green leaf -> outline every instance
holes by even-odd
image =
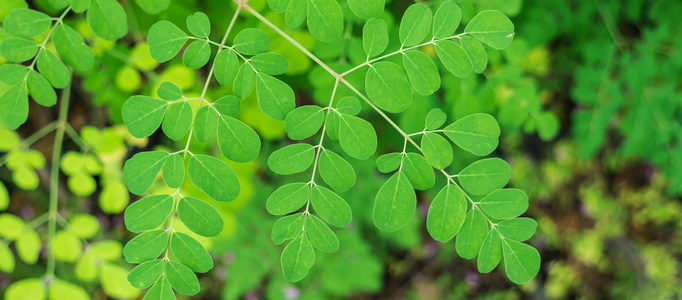
[[[165,10],[170,4],[171,0],[135,0],[135,3],[142,8],[143,11],[149,14],[154,15],[159,13]]]
[[[8,213],[0,214],[0,237],[10,240],[15,240],[19,238],[23,233],[26,227],[23,221],[18,217]]]
[[[180,154],[177,153],[170,156],[165,163],[163,169],[163,176],[164,180],[169,187],[174,188],[179,188],[184,180],[185,173],[184,164],[184,160]]]
[[[285,21],[288,26],[292,28],[297,28],[301,26],[306,19],[307,5],[307,0],[290,0],[286,9]]]
[[[326,133],[329,138],[333,140],[338,140],[339,138],[339,123],[340,115],[335,113],[327,113],[324,121]]]
[[[172,23],[164,20],[156,23],[150,27],[148,34],[148,41],[150,48],[150,52],[152,57],[159,62],[165,62],[175,57],[183,46],[188,38],[185,32]]]
[[[528,197],[525,192],[519,189],[511,188],[507,189],[502,189],[494,191],[483,198],[480,205],[484,212],[495,219],[509,219],[517,217],[525,212],[528,207]]]
[[[167,278],[174,290],[180,294],[187,295],[193,295],[197,294],[200,290],[199,282],[196,276],[192,270],[186,266],[177,262],[173,261],[167,261],[165,271]]]
[[[469,59],[466,53],[459,44],[448,40],[444,40],[436,43],[435,47],[438,57],[445,68],[454,75],[461,78],[468,77],[473,71],[472,63]]]
[[[343,12],[341,7],[336,0],[307,0],[307,22],[308,28],[313,37],[318,40],[324,42],[332,42],[339,38],[343,32],[344,27],[343,18]]]
[[[361,110],[361,106],[360,102],[356,97],[350,96],[346,96],[341,99],[335,103],[335,107],[339,113],[347,115],[357,115]]]
[[[432,201],[428,211],[426,224],[428,232],[434,239],[444,243],[452,239],[458,232],[462,226],[466,216],[467,204],[464,193],[454,185],[448,184],[442,188]]]
[[[435,185],[435,175],[433,170],[427,160],[421,155],[414,153],[407,153],[402,163],[402,170],[411,183],[415,190],[427,190],[431,188]]]
[[[234,80],[234,85],[233,90],[235,95],[243,99],[247,98],[251,94],[256,78],[256,74],[252,66],[244,62],[239,69]]]
[[[151,187],[169,155],[167,152],[159,151],[151,151],[149,152],[142,152],[135,154],[132,158],[128,159],[124,165],[123,176],[124,181],[132,193],[139,195],[143,194]]]
[[[321,152],[318,163],[319,165],[319,173],[322,178],[330,187],[339,192],[343,192],[348,190],[355,184],[356,176],[353,168],[347,161],[337,154],[330,150],[325,149],[325,150]]]
[[[198,69],[204,66],[208,61],[210,57],[211,53],[210,46],[206,41],[202,40],[197,40],[192,42],[191,42],[184,52],[183,57],[183,64],[187,67],[193,69]]]
[[[12,62],[23,62],[32,58],[35,56],[38,50],[38,44],[31,40],[20,38],[10,37],[3,40],[0,44],[0,53],[7,61]]]
[[[485,50],[479,41],[469,36],[464,36],[459,40],[461,40],[461,44],[464,51],[468,57],[472,65],[472,70],[477,73],[482,73],[486,69],[487,63],[487,54]]]
[[[404,227],[411,219],[414,214],[416,207],[416,195],[406,175],[399,171],[390,177],[382,186],[376,195],[373,212],[373,221],[376,227],[387,232],[394,232]]]
[[[462,13],[460,8],[457,4],[449,0],[444,2],[439,6],[434,15],[433,22],[433,28],[432,33],[434,38],[438,39],[447,37],[452,36],[459,25],[462,17]]]
[[[240,99],[233,95],[226,95],[213,103],[213,107],[221,114],[224,114],[230,116],[235,116],[239,113],[240,109]]]
[[[5,243],[0,243],[0,271],[6,273],[11,273],[14,271],[15,265],[15,259],[13,253]]]
[[[51,283],[48,288],[49,298],[51,300],[90,300],[89,294],[81,287],[72,283],[58,279],[57,279]]]
[[[168,241],[168,233],[163,230],[155,230],[142,233],[130,240],[125,246],[123,250],[123,256],[128,263],[139,263],[154,259],[160,256],[166,248]]]
[[[37,262],[41,248],[41,240],[37,233],[32,229],[26,228],[20,237],[16,241],[15,246],[17,253],[18,257],[23,261],[28,264],[34,264]]]
[[[64,88],[68,85],[71,80],[71,75],[69,71],[62,61],[55,55],[51,51],[45,50],[47,51],[40,51],[37,57],[37,68],[40,73],[48,80],[53,87],[58,88]]]
[[[159,277],[152,287],[149,290],[143,299],[144,300],[175,300],[176,298],[171,286],[166,276],[167,275],[163,275]]]
[[[364,20],[379,16],[383,13],[384,9],[384,0],[349,0],[348,5],[352,12],[357,16]]]
[[[0,184],[0,211],[6,210],[9,205],[9,194],[6,187],[5,186],[1,181]],[[14,143],[13,139],[13,135],[9,134],[4,134],[3,130],[0,130],[0,137],[5,141],[6,145],[11,145]],[[7,132],[10,132],[8,129]],[[14,133],[12,130],[11,132]]]
[[[408,80],[402,70],[395,64],[391,62],[380,62],[371,65],[366,75],[365,82],[367,94],[370,100],[380,108],[388,112],[395,113],[399,113],[410,107],[412,103],[412,94]]]
[[[46,290],[44,282],[41,278],[29,278],[25,279],[22,279],[11,283],[5,292],[4,296],[6,300],[14,300],[37,299],[46,299]]]
[[[207,106],[202,106],[196,113],[193,127],[195,136],[198,141],[204,143],[208,143],[212,141],[215,137],[217,132],[218,120],[218,116],[215,111],[214,111]]]
[[[540,265],[540,255],[536,249],[528,245],[509,239],[505,239],[503,242],[503,252],[505,271],[508,278],[513,282],[517,284],[522,284],[529,281],[537,275]]]
[[[345,200],[332,191],[325,187],[317,185],[312,187],[311,197],[310,195],[312,207],[319,216],[330,224],[339,227],[343,227],[350,223],[352,219],[352,215],[351,210]]]
[[[135,287],[141,289],[145,289],[151,286],[163,273],[165,268],[165,264],[163,260],[158,259],[145,262],[137,266],[131,270],[127,277],[128,281]]]
[[[267,2],[269,7],[274,11],[278,13],[282,13],[286,11],[287,5],[289,4],[289,0],[268,0]]]
[[[206,38],[209,36],[211,27],[209,19],[207,15],[202,12],[195,12],[194,14],[190,15],[186,19],[186,24],[190,32],[197,37],[202,38]]]
[[[494,269],[498,265],[502,258],[502,240],[500,236],[496,230],[490,230],[487,234],[482,244],[479,252],[478,257],[477,263],[479,272],[484,273],[488,273]]]
[[[558,134],[559,128],[559,121],[556,115],[549,111],[538,114],[536,118],[537,130],[539,137],[544,141],[549,141],[553,139]]]
[[[71,0],[71,8],[74,12],[78,13],[82,13],[87,10],[90,6],[91,2],[91,0]]]
[[[306,170],[312,164],[315,154],[315,150],[311,145],[303,143],[291,144],[273,152],[268,159],[268,167],[274,172],[281,175],[288,175],[298,173]]]
[[[273,119],[278,120],[284,120],[287,114],[294,109],[296,105],[294,93],[291,87],[282,81],[264,73],[258,73],[257,75],[256,86],[259,106],[264,113]]]
[[[218,127],[218,144],[223,155],[229,159],[238,162],[247,162],[255,159],[258,155],[260,150],[261,142],[259,137],[255,131],[240,121],[225,115],[221,115]]]
[[[339,250],[339,243],[338,239],[332,230],[321,220],[317,217],[313,215],[309,215],[309,217],[306,221],[305,228],[305,232],[307,233],[310,243],[316,248],[321,251],[330,253]]]
[[[503,221],[498,224],[497,225],[500,234],[506,238],[511,239],[518,241],[523,241],[527,240],[532,237],[535,233],[537,228],[537,222],[530,218],[521,217],[523,218],[516,218]]]
[[[363,26],[363,47],[368,57],[374,57],[384,52],[387,46],[389,41],[388,32],[388,28],[386,22],[382,19],[376,18],[372,18]]]
[[[464,150],[479,156],[484,156],[489,154],[497,148],[500,132],[500,128],[495,119],[490,115],[482,113],[475,113],[460,119],[444,128],[444,132],[456,145]]]
[[[223,85],[230,85],[234,80],[238,70],[239,66],[239,61],[236,54],[230,49],[224,49],[219,51],[215,58],[214,63],[214,69],[215,77],[218,82]]]
[[[512,42],[514,35],[514,25],[501,11],[486,10],[480,12],[470,20],[465,29],[464,32],[470,35],[491,47],[498,50],[502,50],[508,47]]]
[[[217,201],[225,202],[234,200],[240,194],[240,186],[237,177],[231,167],[221,160],[207,155],[193,155],[188,166],[188,176],[190,180],[194,185],[213,199]]]
[[[19,8],[11,11],[6,15],[3,21],[3,28],[5,32],[13,35],[30,39],[39,35],[47,30],[52,23],[52,18],[44,13],[35,10],[24,8]]]
[[[153,195],[141,199],[135,202],[126,208],[124,215],[124,221],[127,229],[132,232],[140,232],[157,228],[165,222],[173,209],[174,204],[173,199],[170,195]]]
[[[511,171],[509,166],[504,160],[497,158],[488,158],[479,160],[471,164],[461,171],[457,177],[462,187],[467,191],[475,195],[484,195],[503,187],[509,182]]]
[[[453,158],[453,152],[451,144],[444,138],[440,135],[435,133],[427,133],[422,137],[421,144],[422,152],[427,161],[434,167],[438,169],[444,169],[449,166]]]
[[[394,171],[398,169],[404,157],[399,153],[388,153],[381,156],[377,158],[376,163],[377,168],[380,172],[385,173],[389,173]]]
[[[85,43],[82,37],[72,28],[62,23],[57,25],[53,34],[53,41],[55,48],[62,59],[76,70],[84,71],[94,67],[94,55],[92,51]]]
[[[413,50],[403,53],[403,63],[409,79],[412,86],[417,93],[426,96],[430,95],[439,89],[441,82],[440,75],[436,66],[432,59],[422,51],[416,50]]]
[[[288,113],[285,119],[285,127],[289,138],[293,140],[301,140],[309,137],[315,134],[321,127],[324,121],[324,111],[319,106],[311,105],[305,105],[297,108]]]
[[[135,95],[131,97],[123,104],[121,113],[122,119],[128,128],[128,130],[134,137],[141,138],[148,136],[155,132],[161,124],[168,106],[168,102],[147,96]]]
[[[371,124],[363,119],[357,117],[346,115],[341,115],[339,119],[339,141],[343,150],[352,157],[361,160],[363,160],[368,158],[375,153],[377,145],[377,137],[374,129]]]
[[[284,278],[291,282],[295,282],[299,281],[305,277],[310,269],[313,265],[315,260],[315,255],[314,250],[305,232],[302,232],[287,245],[282,252],[281,257],[281,262]]]
[[[445,122],[447,118],[446,114],[440,109],[438,108],[433,108],[435,109],[430,110],[426,118],[425,123],[425,129],[428,130],[434,130],[440,128]]]
[[[184,137],[188,132],[192,124],[192,108],[186,100],[169,104],[168,109],[165,113],[162,124],[162,131],[172,140],[176,141]]]
[[[99,231],[100,227],[99,222],[97,218],[89,214],[82,213],[74,216],[69,220],[69,231],[75,234],[79,237],[85,239],[89,239],[95,236]]]
[[[310,186],[306,183],[290,183],[280,187],[269,196],[266,202],[266,209],[270,214],[277,215],[284,215],[295,211],[301,208],[307,201],[310,195]]]
[[[465,259],[472,259],[478,254],[482,244],[488,232],[489,225],[488,225],[486,217],[477,209],[471,209],[467,215],[456,237],[455,247],[458,254]]]
[[[271,236],[273,243],[277,245],[281,244],[285,241],[293,238],[299,233],[300,233],[303,227],[305,218],[302,212],[296,214],[288,215],[277,219],[273,225]]]
[[[432,14],[430,9],[425,4],[416,3],[409,6],[404,13],[399,28],[399,38],[402,46],[407,47],[421,43],[426,37],[429,31],[432,18]]]
[[[95,33],[100,37],[106,40],[116,40],[126,35],[128,30],[126,14],[122,6],[115,0],[92,0],[89,8],[87,11],[87,22]]]
[[[26,73],[26,69],[24,66],[9,64],[0,66],[0,121],[11,129],[16,129],[27,120],[28,114],[28,98],[26,89],[26,85],[22,80]]]
[[[277,75],[284,74],[288,68],[288,64],[287,60],[285,56],[281,54],[273,52],[268,52],[266,53],[259,54],[250,58],[249,61],[254,68],[258,71],[270,75]]]
[[[171,238],[170,246],[173,256],[181,263],[187,266],[195,272],[204,273],[213,268],[213,260],[207,250],[196,240],[187,234],[179,232],[174,232]]]
[[[270,42],[266,33],[259,29],[253,28],[247,28],[240,31],[236,36],[234,40],[234,49],[238,52],[242,54],[249,55],[254,55],[266,52],[270,46]]]
[[[157,90],[157,93],[159,97],[165,100],[171,101],[173,100],[177,100],[183,97],[183,95],[182,91],[178,86],[171,82],[166,81],[162,83],[161,84]]]
[[[192,231],[200,235],[209,237],[216,236],[223,230],[223,222],[222,218],[216,209],[209,204],[201,200],[191,197],[183,197],[178,204],[178,216],[183,223]]]

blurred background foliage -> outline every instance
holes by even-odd
[[[371,220],[372,199],[386,176],[377,173],[372,160],[352,162],[361,183],[345,195],[355,216],[348,229],[337,232],[342,246],[337,253],[321,254],[309,277],[293,286],[281,277],[278,248],[268,239],[274,218],[265,212],[265,200],[275,187],[301,178],[271,174],[264,163],[270,152],[288,143],[282,122],[267,118],[257,107],[255,95],[243,102],[239,118],[258,131],[264,141],[260,159],[246,164],[231,163],[243,187],[240,196],[231,203],[210,202],[219,209],[225,221],[225,230],[216,238],[195,237],[211,249],[217,268],[200,277],[202,290],[197,299],[451,299],[472,298],[495,299],[547,298],[552,299],[668,299],[682,297],[680,262],[682,255],[682,40],[678,36],[682,29],[682,2],[659,0],[600,1],[526,0],[460,1],[465,23],[479,10],[498,9],[511,17],[516,27],[516,39],[506,51],[489,51],[490,66],[484,74],[461,79],[443,72],[442,93],[419,98],[398,122],[408,132],[420,131],[428,110],[440,106],[452,121],[476,111],[494,114],[502,126],[502,144],[498,154],[512,164],[512,185],[527,191],[531,201],[528,215],[539,221],[538,233],[530,242],[543,256],[539,275],[529,283],[516,287],[499,271],[479,275],[473,263],[457,257],[453,243],[440,244],[429,237],[423,223],[432,193],[419,194],[419,215],[404,229],[388,234],[375,229]],[[120,110],[124,101],[134,94],[154,94],[161,81],[172,81],[189,97],[200,93],[207,70],[191,71],[177,59],[161,67],[150,57],[145,33],[154,22],[164,19],[182,25],[186,16],[198,10],[209,15],[216,36],[222,32],[235,8],[231,1],[172,0],[167,9],[150,14],[141,7],[146,1],[121,1],[128,15],[130,34],[116,43],[97,38],[79,14],[66,19],[92,46],[99,64],[89,71],[76,72],[69,121],[80,137],[67,144],[61,167],[64,175],[60,212],[65,218],[58,235],[57,275],[83,287],[94,299],[135,297],[140,293],[126,283],[124,274],[131,268],[121,260],[120,245],[133,236],[125,230],[121,213],[131,199],[120,177],[123,160],[141,149],[162,149],[174,143],[158,132],[147,139],[133,139],[121,123]],[[0,289],[3,295],[10,283],[42,274],[41,228],[33,228],[47,208],[48,172],[45,159],[51,151],[52,135],[37,140],[29,136],[57,118],[57,107],[47,108],[31,103],[29,121],[17,131],[0,129],[0,239]],[[304,55],[248,14],[240,15],[234,32],[246,27],[258,27],[270,35],[272,51],[284,54],[289,62],[286,79],[296,91],[297,105],[326,102],[332,81]],[[359,22],[348,10],[345,39],[329,44],[317,42],[306,31],[287,29],[288,33],[338,70],[364,62]],[[403,139],[378,117],[370,115],[381,139],[379,153],[399,150]],[[11,9],[28,6],[47,12],[56,12],[46,1],[4,0],[0,2],[0,22]],[[391,28],[411,1],[389,0],[383,17]],[[252,0],[248,3],[281,28],[286,28],[282,15],[269,11],[265,0]],[[465,166],[474,159],[463,151],[455,153],[455,164]],[[192,153],[217,153],[215,148],[192,142]],[[208,96],[226,94],[225,86],[208,90]],[[201,196],[201,191],[184,189],[182,194]],[[363,74],[348,79],[362,84]],[[184,231],[181,222],[175,223],[176,230]],[[157,192],[167,188],[159,182]]]

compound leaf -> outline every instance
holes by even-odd
[[[62,23],[55,28],[53,35],[53,41],[55,48],[62,59],[76,70],[84,71],[93,67],[94,63],[94,55],[91,49],[86,45],[84,40],[74,29]]]
[[[488,273],[494,269],[498,265],[502,258],[502,240],[500,236],[496,230],[490,230],[487,234],[481,246],[478,256],[477,264],[479,272],[484,273]]]
[[[411,219],[414,214],[416,207],[416,195],[407,177],[404,173],[399,171],[390,177],[382,186],[377,193],[373,211],[373,222],[379,229],[390,232],[396,231],[405,226]]]
[[[36,71],[30,70],[27,79],[27,84],[28,92],[35,102],[41,105],[46,106],[51,106],[56,104],[57,98],[56,93],[50,84],[44,76]]]
[[[294,238],[302,229],[306,218],[304,217],[303,213],[298,213],[296,214],[288,215],[280,218],[276,220],[273,226],[271,234],[271,239],[277,246],[287,240]]]
[[[307,0],[307,23],[310,33],[318,40],[325,42],[331,42],[340,37],[343,31],[343,12],[340,6],[336,0]]]
[[[446,40],[436,42],[435,48],[439,59],[443,65],[449,72],[458,77],[463,78],[469,76],[473,70],[472,63],[465,52],[460,45],[452,41]]]
[[[319,173],[325,182],[336,191],[343,192],[351,188],[355,184],[356,176],[352,166],[347,161],[337,154],[330,150],[321,151],[318,163],[319,165]]]
[[[430,95],[437,91],[441,84],[440,75],[436,66],[432,59],[422,51],[416,50],[413,50],[403,53],[403,63],[411,85],[418,94],[426,96]]]
[[[439,169],[444,169],[451,164],[453,157],[453,152],[451,144],[446,139],[440,135],[435,133],[426,133],[422,138],[420,145],[425,158],[432,166]]]
[[[32,58],[35,56],[39,48],[37,43],[31,40],[20,38],[14,37],[10,37],[3,40],[0,44],[0,52],[5,59],[10,62],[23,62]]]
[[[220,159],[205,155],[193,155],[188,166],[188,176],[190,180],[194,185],[213,199],[217,201],[226,202],[234,200],[240,194],[240,186],[237,177],[231,167]]]
[[[192,109],[187,101],[179,101],[169,105],[168,109],[165,113],[162,124],[162,130],[171,140],[177,141],[186,135],[190,129],[192,122]]]
[[[535,233],[537,228],[537,222],[530,218],[523,217],[521,218],[516,218],[507,220],[500,222],[497,226],[501,235],[506,238],[511,239],[518,241],[523,241],[527,240],[532,237]]]
[[[242,122],[226,115],[221,115],[219,119],[218,132],[217,136],[220,149],[224,156],[231,160],[238,162],[247,162],[252,160],[258,156],[260,150],[261,142],[259,137],[254,130]]]
[[[171,238],[170,248],[174,257],[181,263],[196,272],[204,273],[213,268],[213,260],[208,252],[197,240],[187,234],[179,232],[174,232]]]
[[[398,169],[404,157],[399,153],[388,153],[381,156],[377,158],[376,163],[377,168],[380,172],[385,173],[389,173],[394,171]]]
[[[128,263],[140,263],[157,258],[165,250],[168,243],[168,233],[163,230],[155,230],[142,233],[130,240],[123,249],[123,256]]]
[[[201,12],[195,12],[194,14],[190,15],[186,18],[186,24],[189,31],[197,37],[202,38],[206,38],[209,36],[211,27],[210,22],[208,17],[205,13]]]
[[[190,43],[186,48],[183,55],[183,64],[187,67],[193,69],[198,69],[204,66],[208,61],[210,59],[211,51],[209,44],[203,40],[197,40]]]
[[[259,106],[264,113],[273,119],[278,120],[284,120],[288,113],[293,110],[296,106],[294,93],[291,87],[282,81],[264,73],[259,72],[257,75],[256,86]]]
[[[447,118],[447,115],[439,108],[432,108],[427,115],[425,122],[425,129],[429,130],[433,130],[437,129],[442,126],[445,122]]]
[[[477,40],[469,36],[463,36],[461,39],[461,44],[464,51],[468,57],[471,62],[472,66],[472,70],[477,73],[482,73],[486,69],[487,63],[487,54],[481,43]]]
[[[462,13],[460,8],[457,4],[452,1],[447,0],[449,1],[445,1],[439,6],[434,15],[433,22],[433,28],[432,33],[434,38],[437,39],[448,37],[454,34],[455,31],[459,25],[462,17]]]
[[[213,106],[218,113],[223,114],[230,116],[234,116],[238,114],[240,109],[240,99],[233,95],[226,95],[213,103]]]
[[[426,224],[429,234],[436,240],[442,242],[446,242],[452,239],[459,231],[465,219],[466,214],[467,204],[464,193],[457,187],[451,184],[447,184],[436,196],[431,203],[428,211]]]
[[[128,185],[129,190],[136,195],[140,195],[144,193],[151,187],[169,155],[167,152],[159,151],[151,151],[149,152],[143,152],[135,154],[133,157],[127,160],[124,166],[123,175],[124,182]]]
[[[480,12],[470,20],[465,29],[464,32],[470,35],[491,47],[498,50],[502,50],[508,47],[512,42],[514,35],[514,25],[501,11],[486,10]]]
[[[284,278],[291,282],[295,282],[299,281],[305,277],[310,269],[313,265],[315,260],[315,255],[314,250],[305,232],[301,232],[298,236],[291,241],[283,250],[281,256],[281,262]]]
[[[182,91],[178,86],[171,82],[166,81],[161,84],[157,90],[157,95],[161,98],[169,101],[181,99],[183,95]]]
[[[218,82],[223,85],[230,85],[234,80],[236,75],[239,68],[239,61],[236,54],[230,49],[224,49],[219,51],[215,58],[214,63],[214,69],[215,77]]]
[[[127,100],[123,105],[121,114],[123,121],[128,128],[128,130],[134,137],[141,138],[148,136],[155,132],[161,124],[168,106],[168,102],[158,99],[146,96],[138,95],[134,95]]]
[[[416,3],[409,6],[404,13],[400,24],[399,33],[399,39],[403,46],[408,47],[421,43],[426,37],[429,31],[432,18],[431,10],[425,5],[420,3]]]
[[[192,270],[186,266],[180,263],[171,260],[166,262],[165,273],[169,282],[175,291],[180,294],[187,295],[193,295],[197,294],[200,290],[199,282],[196,276]]]
[[[388,32],[388,28],[386,22],[382,19],[376,18],[372,18],[364,25],[362,39],[363,37],[363,47],[368,57],[374,57],[380,54],[385,50],[387,46],[389,41]]]
[[[71,76],[69,71],[62,61],[54,54],[50,51],[46,50],[40,52],[37,57],[37,68],[40,73],[48,80],[53,87],[58,88],[64,88],[68,85],[71,80]]]
[[[130,231],[135,233],[154,229],[162,225],[166,221],[172,210],[174,205],[172,197],[169,195],[153,195],[141,199],[135,202],[126,208],[124,215],[124,221],[127,229]]]
[[[402,163],[402,170],[411,183],[415,190],[427,190],[431,188],[435,185],[435,174],[428,161],[421,155],[414,153],[407,153]]]
[[[412,102],[412,93],[407,78],[401,69],[395,64],[391,62],[380,62],[371,65],[366,75],[365,82],[367,94],[370,100],[380,108],[388,112],[397,113],[401,112],[409,108]]]
[[[339,141],[343,150],[351,156],[357,159],[362,160],[366,159],[370,156],[375,153],[377,145],[377,136],[375,131],[371,124],[363,119],[357,117],[346,115],[341,115],[339,119]]]
[[[100,37],[106,40],[116,40],[126,35],[128,31],[127,19],[126,14],[122,6],[116,0],[92,0],[86,14],[88,23],[94,32]]]
[[[525,212],[528,207],[528,197],[525,192],[519,189],[510,188],[508,189],[502,189],[494,191],[483,198],[480,203],[481,209],[490,216],[495,219],[508,219],[517,217]]]
[[[234,79],[234,84],[233,88],[234,94],[240,98],[244,99],[248,97],[251,93],[256,79],[256,74],[252,66],[244,62],[238,70],[235,78]]]
[[[215,137],[217,132],[218,120],[218,116],[216,112],[208,106],[203,106],[196,113],[193,127],[194,129],[194,134],[196,138],[199,142],[206,143],[211,142]]]
[[[288,113],[285,119],[285,128],[289,138],[296,140],[301,140],[309,137],[315,134],[321,127],[324,121],[324,111],[319,106],[313,105],[305,105],[297,108]]]
[[[262,30],[254,28],[246,28],[239,32],[236,36],[234,40],[234,49],[238,52],[242,54],[249,55],[254,55],[262,53],[267,51],[270,46],[270,42],[267,35]]]
[[[350,223],[352,218],[351,210],[345,200],[332,191],[325,187],[317,185],[312,188],[311,196],[311,203],[314,209],[320,216],[323,219],[332,225],[339,227],[343,227]]]
[[[270,195],[266,202],[266,209],[270,214],[277,215],[284,215],[295,211],[301,208],[307,201],[310,195],[310,186],[305,183],[290,183],[280,187]]]
[[[149,287],[163,274],[164,270],[165,264],[163,260],[158,259],[145,262],[137,266],[131,270],[127,277],[128,281],[136,288],[145,289]]]
[[[509,182],[511,170],[509,166],[504,160],[497,158],[488,158],[479,160],[471,164],[461,171],[457,178],[464,189],[474,195],[484,195],[503,187]],[[491,200],[495,202],[497,200]]]
[[[151,26],[148,33],[148,41],[150,48],[150,52],[152,57],[159,62],[164,62],[169,60],[176,56],[183,46],[188,38],[187,34],[171,22],[163,20],[158,22]]]
[[[528,245],[509,239],[505,239],[503,242],[503,254],[505,270],[507,277],[513,282],[517,284],[522,284],[532,279],[538,273],[540,265],[540,255],[536,249]]]
[[[497,148],[500,132],[500,128],[494,117],[483,113],[475,113],[460,119],[444,128],[444,132],[456,145],[464,150],[479,156],[484,156],[489,154]]]
[[[317,217],[313,215],[309,215],[305,225],[305,232],[307,233],[310,243],[317,249],[324,252],[336,252],[339,248],[339,243],[338,239],[332,230],[321,220]]]
[[[249,59],[250,64],[258,71],[270,75],[279,75],[285,73],[288,67],[288,63],[286,57],[281,54],[273,52],[269,52],[255,55]]]
[[[273,172],[282,175],[286,175],[298,173],[304,171],[312,164],[315,154],[315,150],[310,144],[300,143],[286,146],[272,153],[268,159],[268,165]]]
[[[4,31],[12,35],[30,39],[39,35],[47,30],[52,23],[52,18],[44,13],[34,10],[26,8],[18,8],[10,11],[5,17],[3,21],[3,27]]]
[[[489,225],[488,225],[486,217],[477,209],[472,209],[467,214],[463,223],[456,237],[455,247],[458,254],[465,259],[472,259],[478,254],[482,244],[488,232]]]
[[[10,64],[1,66],[0,67],[0,120],[4,124],[12,129],[16,129],[27,120],[28,114],[28,98],[26,89],[26,85],[22,79],[28,70],[23,66]]]
[[[223,222],[222,218],[216,209],[209,204],[201,200],[191,197],[183,197],[178,204],[178,216],[183,223],[192,231],[200,235],[210,237],[218,235],[223,230]]]

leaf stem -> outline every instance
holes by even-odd
[[[59,167],[63,142],[65,133],[68,114],[71,86],[70,82],[62,91],[57,126],[54,143],[52,157],[50,172],[50,188],[49,199],[48,222],[48,228],[47,249],[48,253],[47,268],[45,277],[49,284],[54,278],[55,268],[55,248],[54,241],[56,230],[56,224],[58,213],[59,179]]]
[[[47,135],[56,129],[58,123],[55,121],[49,123],[39,130],[34,133],[23,141],[21,145],[22,147],[27,148],[31,146],[34,143]]]

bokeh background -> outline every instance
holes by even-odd
[[[674,299],[682,297],[682,117],[682,2],[668,0],[588,1],[546,0],[455,1],[463,8],[463,24],[481,9],[499,9],[510,17],[517,28],[514,42],[505,51],[489,51],[490,63],[485,74],[459,79],[443,71],[442,90],[434,96],[418,98],[398,122],[407,132],[420,131],[428,110],[440,106],[452,121],[476,111],[494,114],[502,128],[501,145],[496,153],[512,165],[512,186],[526,190],[532,202],[526,215],[538,220],[538,233],[529,241],[541,254],[542,264],[537,278],[519,287],[509,282],[499,268],[489,274],[478,274],[474,262],[457,257],[453,241],[442,245],[429,237],[424,225],[428,204],[435,193],[419,193],[418,214],[406,228],[391,234],[378,231],[370,221],[374,196],[386,177],[376,171],[372,161],[351,161],[359,178],[357,186],[344,194],[355,216],[350,227],[337,231],[341,245],[339,252],[319,255],[308,277],[295,285],[283,280],[278,259],[281,249],[270,242],[270,230],[276,218],[265,213],[265,200],[275,188],[298,177],[273,175],[264,163],[269,153],[287,144],[283,122],[271,120],[259,111],[254,94],[242,103],[241,119],[258,131],[264,142],[259,160],[245,164],[231,163],[243,184],[240,198],[228,204],[213,202],[225,219],[225,229],[219,237],[200,240],[212,249],[217,268],[200,277],[202,289],[198,299],[597,299]],[[62,163],[60,213],[72,222],[83,214],[96,217],[98,230],[84,234],[86,242],[75,246],[66,242],[60,246],[80,255],[58,257],[57,275],[85,288],[94,299],[135,297],[140,293],[126,286],[125,274],[131,267],[115,254],[106,260],[94,255],[96,270],[86,270],[88,253],[119,248],[133,235],[124,229],[122,211],[133,199],[120,179],[124,160],[140,149],[177,149],[186,141],[176,144],[159,133],[142,140],[130,137],[119,116],[122,103],[133,94],[152,94],[161,82],[170,80],[182,88],[187,97],[200,93],[207,70],[194,71],[184,67],[179,58],[160,66],[149,56],[145,33],[156,20],[167,19],[184,28],[184,17],[199,9],[211,18],[213,39],[220,39],[235,8],[229,0],[173,0],[168,9],[150,16],[132,1],[124,1],[131,32],[116,44],[95,38],[84,19],[76,15],[66,20],[87,39],[100,63],[98,68],[75,75],[69,119],[85,145],[70,141],[65,144],[69,161]],[[58,107],[46,108],[31,103],[29,121],[16,132],[0,128],[0,206],[5,208],[0,218],[5,223],[13,214],[29,226],[47,209],[50,170],[44,165],[52,150],[52,134],[35,141],[28,137],[57,117]],[[271,50],[286,55],[290,65],[285,77],[296,92],[298,105],[326,102],[333,81],[300,52],[247,14],[241,15],[234,30],[256,26],[271,35]],[[318,43],[304,30],[287,30],[292,36],[319,56],[343,69],[364,61],[359,23],[348,10],[345,39],[331,44]],[[18,259],[12,269],[0,264],[0,295],[14,281],[44,273],[44,259],[31,264]],[[380,138],[378,153],[400,150],[403,138],[365,107],[364,112],[376,127]],[[395,36],[402,11],[414,1],[389,0],[384,16]],[[27,5],[48,12],[53,11],[46,1],[0,0],[0,22],[11,9]],[[269,11],[265,0],[252,0],[248,3],[283,28],[283,16]],[[475,160],[470,154],[456,151],[453,169],[458,170]],[[191,152],[218,154],[213,146],[192,142]],[[209,89],[208,98],[230,93],[229,88]],[[189,188],[182,194],[202,196],[200,191]],[[160,180],[153,188],[160,193],[166,188]],[[3,244],[8,245],[6,230],[0,229]]]

